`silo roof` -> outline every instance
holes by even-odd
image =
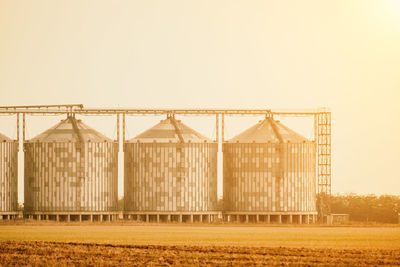
[[[78,120],[73,117],[69,116],[51,128],[33,138],[28,142],[89,142],[102,142],[106,141],[108,142],[112,142],[112,140],[97,131],[85,124],[80,120]]]
[[[284,125],[278,121],[274,120],[271,118],[267,118],[261,121],[228,141],[229,142],[250,143],[254,142],[258,143],[277,142],[275,143],[282,142],[300,143],[309,141],[309,140]]]
[[[181,121],[176,119],[172,117],[168,117],[167,119],[161,121],[156,125],[135,137],[127,141],[130,142],[142,142],[147,143],[156,141],[157,142],[162,143],[175,142],[173,143],[182,142],[194,142],[192,143],[212,142],[212,140],[206,137],[182,123]]]
[[[0,133],[0,142],[6,142],[13,141],[13,140],[4,135]]]

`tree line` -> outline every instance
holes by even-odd
[[[332,213],[333,214],[349,214],[351,221],[387,223],[398,223],[400,210],[400,196],[388,195],[383,195],[379,196],[373,195],[362,195],[350,194],[342,195],[338,194],[329,196],[325,194],[319,194],[317,200],[317,208],[320,215]]]

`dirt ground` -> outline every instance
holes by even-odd
[[[180,245],[176,246],[160,245],[115,245],[109,244],[75,243],[30,241],[1,241],[0,246],[0,265],[5,266],[48,265],[103,266],[171,266],[192,266],[201,265],[236,266],[240,265],[255,266],[267,265],[344,266],[387,265],[400,266],[400,250],[396,249],[344,249],[322,248],[293,248],[277,247],[273,248],[263,247],[207,246]]]
[[[180,266],[247,266],[275,265],[306,266],[374,266],[383,265],[400,266],[400,226],[361,227],[291,226],[227,225],[192,225],[104,224],[60,224],[43,223],[8,224],[0,225],[0,266],[105,266]]]

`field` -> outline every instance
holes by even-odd
[[[292,226],[226,225],[150,225],[136,224],[132,225],[112,224],[63,224],[41,223],[43,224],[0,225],[0,265],[97,265],[248,265],[278,265],[282,264],[297,265],[400,265],[400,227],[342,227]]]

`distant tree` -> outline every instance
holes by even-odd
[[[323,217],[331,212],[330,210],[331,200],[329,195],[325,193],[321,193],[317,195],[316,207],[317,207],[318,214],[318,218],[319,222],[323,222]]]
[[[329,205],[332,213],[346,213],[350,215],[350,220],[355,221],[371,222],[390,223],[397,223],[398,219],[398,214],[400,210],[400,196],[384,195],[380,196],[368,195],[363,196],[354,194],[349,194],[347,195],[334,195],[329,198]]]
[[[121,197],[118,201],[118,211],[123,211],[124,209],[124,197]]]
[[[23,213],[24,209],[24,204],[22,203],[18,203],[18,211],[22,211]]]
[[[223,211],[223,199],[222,198],[218,198],[217,203],[217,210],[219,211]]]

